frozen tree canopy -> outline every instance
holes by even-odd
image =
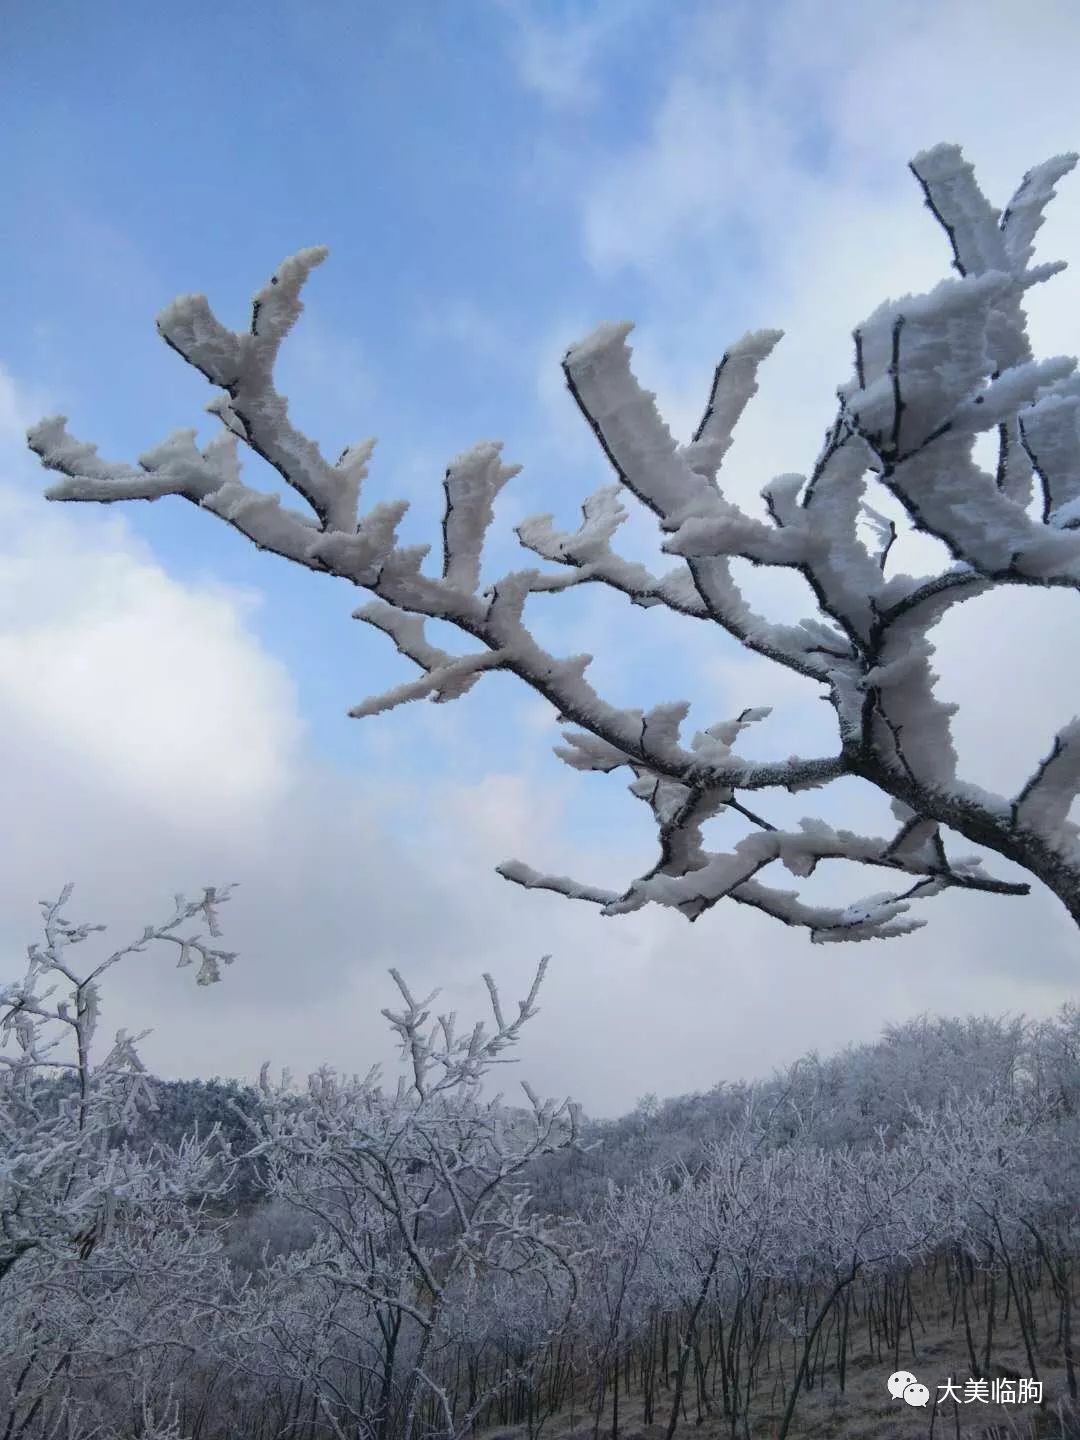
[[[853,376],[839,388],[837,410],[809,475],[782,475],[764,486],[768,520],[748,515],[725,495],[720,472],[737,421],[757,389],[759,368],[781,336],[760,330],[733,344],[716,369],[702,420],[689,442],[677,444],[631,367],[630,324],[604,324],[564,356],[566,382],[617,476],[585,501],[578,530],[561,534],[547,515],[530,518],[516,532],[538,561],[480,590],[480,555],[498,494],[519,468],[503,464],[499,443],[480,443],[449,464],[439,573],[424,568],[429,547],[403,547],[395,535],[405,502],[359,508],[373,441],[350,446],[333,464],[291,422],[273,373],[281,343],[301,312],[300,290],[327,251],[309,248],[288,259],[255,298],[249,333],[227,330],[201,295],[178,298],[157,320],[162,338],[221,392],[210,405],[223,429],[203,450],[191,430],[177,431],[132,466],[105,461],[54,417],[31,429],[29,445],[59,477],[48,498],[100,502],[180,496],[222,518],[261,548],[352,582],[374,596],[356,615],[387,634],[420,671],[416,679],[354,708],[354,716],[374,715],[415,699],[450,700],[468,692],[486,670],[511,671],[554,706],[567,726],[559,757],[578,770],[631,771],[631,792],[652,810],[661,849],[655,866],[617,891],[537,871],[515,859],[499,867],[506,879],[596,903],[610,916],[659,902],[694,919],[725,897],[806,929],[816,941],[898,936],[916,927],[909,903],[952,887],[1021,895],[1029,887],[988,876],[978,858],[949,856],[943,829],[1019,864],[1049,887],[1080,923],[1080,831],[1067,817],[1080,786],[1080,719],[1063,726],[1037,770],[1014,796],[987,793],[960,778],[950,732],[951,707],[935,697],[930,631],[950,607],[999,585],[1080,587],[1080,381],[1071,358],[1034,359],[1025,330],[1024,293],[1063,267],[1032,263],[1034,238],[1056,185],[1078,158],[1060,155],[1029,171],[1002,212],[990,205],[957,147],[943,144],[917,156],[910,167],[952,247],[955,274],[926,294],[883,304],[854,332]],[[549,654],[524,624],[530,596],[591,584],[611,587],[639,606],[661,606],[716,626],[750,650],[823,685],[837,718],[834,753],[751,761],[737,754],[739,732],[769,712],[755,708],[686,736],[688,705],[675,699],[634,711],[609,704],[586,679],[591,656]],[[795,831],[776,828],[744,792],[819,788],[844,775],[862,778],[890,797],[897,828],[887,836],[860,835],[808,818]],[[896,886],[843,908],[810,904],[758,877],[775,860],[802,878],[825,859],[848,859],[897,873]],[[819,613],[786,625],[752,612],[732,575],[732,558],[794,570],[808,582]],[[885,487],[917,530],[941,540],[952,559],[934,575],[889,574],[887,560],[896,529],[866,501],[869,483]],[[654,514],[674,566],[661,576],[621,556],[613,543],[629,496]],[[240,475],[241,445],[268,461],[299,497],[300,509],[249,486]],[[702,825],[727,809],[746,817],[748,833],[726,853],[706,849]],[[467,643],[450,654],[426,638],[426,618],[456,625]],[[986,432],[997,440],[995,472],[975,463],[974,442]]]

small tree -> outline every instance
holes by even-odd
[[[217,907],[229,894],[210,888],[195,902],[176,895],[174,916],[160,926],[147,926],[138,940],[113,952],[80,975],[67,952],[103,926],[72,923],[63,912],[73,888],[68,885],[56,902],[42,902],[46,943],[30,945],[23,982],[0,987],[0,1287],[22,1257],[41,1250],[62,1258],[74,1249],[85,1255],[106,1234],[118,1206],[211,1189],[214,1161],[205,1144],[181,1145],[182,1167],[175,1175],[109,1140],[114,1129],[132,1119],[140,1105],[154,1107],[153,1095],[135,1046],[149,1031],[133,1037],[119,1029],[112,1050],[95,1065],[91,1050],[98,1022],[101,975],[120,960],[158,941],[177,945],[181,967],[199,957],[198,984],[220,980],[220,966],[236,958],[197,936],[176,933],[185,923],[201,915],[212,939],[220,936]],[[71,985],[67,999],[53,999],[58,984]],[[180,1190],[170,1183],[183,1174]]]
[[[951,707],[935,697],[929,631],[951,607],[1000,585],[1080,587],[1080,384],[1071,359],[1034,360],[1025,331],[1024,292],[1063,267],[1030,264],[1045,205],[1077,157],[1060,155],[1030,171],[1002,213],[989,205],[957,147],[942,145],[917,156],[910,166],[949,238],[957,273],[927,294],[881,305],[854,333],[854,376],[838,389],[838,408],[810,475],[782,475],[764,486],[768,521],[744,513],[719,489],[719,468],[779,331],[756,331],[732,346],[715,371],[703,418],[688,443],[677,444],[630,368],[629,324],[603,325],[564,356],[565,380],[618,477],[586,500],[579,529],[560,534],[546,515],[517,528],[521,544],[555,568],[518,570],[480,591],[481,550],[496,496],[518,468],[502,465],[498,443],[478,444],[446,469],[441,574],[422,569],[428,547],[399,546],[395,533],[406,503],[380,504],[361,517],[357,504],[374,441],[347,448],[334,465],[293,425],[272,376],[280,345],[301,311],[300,289],[327,250],[309,248],[288,259],[255,298],[249,333],[234,333],[216,320],[203,296],[178,298],[157,320],[163,339],[223,392],[209,405],[223,431],[200,451],[194,430],[178,431],[131,466],[106,462],[54,417],[30,430],[30,446],[62,479],[47,492],[51,499],[107,502],[177,495],[217,515],[264,549],[363,587],[377,598],[356,615],[389,635],[422,676],[352,710],[364,717],[425,696],[440,703],[464,695],[487,670],[510,670],[551,703],[571,728],[556,753],[577,770],[632,771],[631,792],[649,807],[659,830],[660,859],[618,892],[535,871],[515,860],[499,867],[506,879],[596,903],[610,916],[664,903],[694,920],[723,897],[756,908],[825,941],[898,936],[916,927],[908,902],[954,887],[1017,895],[1030,887],[986,876],[978,859],[948,856],[944,828],[1013,862],[1047,884],[1080,923],[1080,854],[1069,810],[1080,786],[1080,719],[1064,726],[1030,779],[1010,798],[961,780],[950,734]],[[641,607],[665,606],[822,685],[837,717],[836,751],[759,763],[733,753],[739,733],[769,712],[752,708],[681,741],[687,703],[666,701],[646,711],[613,707],[585,681],[590,656],[556,657],[537,644],[523,618],[530,597],[588,584],[607,585]],[[858,835],[813,818],[785,831],[743,800],[744,792],[821,787],[843,776],[858,776],[889,796],[899,828],[885,838]],[[800,877],[839,857],[901,874],[905,887],[843,908],[810,904],[757,878],[775,860]],[[732,558],[794,571],[807,581],[819,614],[791,625],[770,622],[751,612],[730,570]],[[912,527],[943,542],[952,558],[938,573],[914,576],[889,570],[896,526],[865,502],[870,479],[899,502]],[[627,492],[654,514],[676,567],[660,578],[611,548]],[[237,441],[271,464],[308,507],[302,514],[241,480]],[[725,854],[705,849],[701,826],[725,810],[745,818],[749,832]],[[451,623],[480,648],[450,655],[424,635],[425,617]],[[974,442],[985,433],[997,439],[994,473],[975,463]]]
[[[217,908],[229,892],[210,888],[196,901],[176,896],[174,915],[93,964],[80,968],[70,952],[104,927],[70,922],[65,913],[71,886],[55,902],[42,902],[44,944],[31,944],[24,979],[0,987],[0,1392],[10,1403],[0,1413],[2,1433],[15,1440],[31,1427],[66,1424],[72,1437],[101,1430],[86,1397],[104,1371],[140,1385],[184,1332],[220,1278],[220,1238],[202,1215],[205,1202],[227,1193],[232,1171],[216,1132],[184,1137],[176,1148],[158,1144],[140,1155],[124,1136],[141,1111],[155,1108],[153,1091],[136,1048],[143,1036],[117,1031],[112,1049],[98,1061],[92,1052],[99,1018],[101,978],[116,962],[165,942],[176,946],[181,967],[199,960],[198,984],[212,984],[235,957],[210,943],[220,936]],[[210,936],[184,929],[198,917]]]
[[[523,1081],[528,1108],[513,1108],[481,1094],[483,1083],[534,1015],[546,959],[514,1018],[506,1018],[492,977],[485,975],[494,1021],[459,1033],[455,1013],[431,1017],[434,994],[419,1002],[396,971],[391,972],[404,1002],[400,1011],[382,1011],[400,1040],[406,1070],[394,1090],[383,1090],[377,1069],[348,1081],[325,1068],[310,1076],[306,1094],[293,1089],[287,1077],[274,1087],[263,1070],[263,1111],[251,1124],[255,1153],[265,1162],[267,1191],[307,1217],[316,1233],[311,1245],[270,1265],[264,1288],[248,1292],[242,1349],[259,1333],[263,1347],[288,1357],[289,1373],[307,1385],[334,1434],[355,1433],[412,1440],[424,1405],[432,1410],[428,1433],[461,1440],[496,1394],[529,1376],[568,1321],[578,1292],[573,1252],[556,1224],[532,1210],[528,1173],[540,1158],[577,1145],[579,1107],[541,1098]],[[460,1394],[445,1356],[469,1349],[496,1321],[526,1346],[519,1363],[470,1394]]]

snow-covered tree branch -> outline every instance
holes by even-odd
[[[631,792],[651,809],[661,848],[654,868],[616,892],[509,861],[499,869],[512,882],[594,902],[610,916],[660,902],[694,919],[724,898],[759,909],[824,941],[898,936],[916,927],[909,904],[951,887],[1023,895],[1028,886],[984,874],[981,859],[947,854],[946,829],[1015,863],[1050,887],[1080,924],[1080,833],[1068,814],[1080,787],[1080,728],[1075,720],[1061,728],[1036,772],[1014,797],[988,793],[958,775],[948,706],[935,697],[930,630],[952,606],[1001,585],[1080,588],[1080,387],[1073,359],[1035,360],[1025,334],[1026,290],[1056,274],[1061,264],[1033,264],[1033,241],[1055,187],[1077,158],[1061,155],[1031,170],[1000,213],[982,194],[958,148],[943,144],[916,157],[910,168],[952,246],[955,274],[928,293],[882,304],[855,332],[853,368],[810,473],[776,477],[763,487],[768,520],[748,515],[720,488],[721,463],[779,332],[757,331],[734,344],[716,369],[701,422],[688,442],[677,444],[632,368],[628,324],[604,324],[564,356],[566,382],[618,479],[586,499],[577,531],[560,533],[547,515],[520,524],[519,541],[546,565],[509,572],[481,591],[481,556],[496,497],[519,467],[503,465],[499,443],[480,443],[448,466],[439,572],[423,568],[429,549],[397,542],[404,501],[359,508],[373,440],[349,447],[333,464],[292,423],[273,374],[281,343],[301,312],[300,291],[325,249],[301,250],[257,293],[247,334],[224,328],[201,295],[178,298],[157,321],[163,339],[222,392],[209,406],[224,428],[203,450],[193,430],[178,431],[131,466],[106,462],[54,417],[31,429],[30,446],[60,479],[47,493],[53,500],[110,502],[178,496],[214,513],[263,549],[350,581],[375,597],[355,614],[390,637],[421,674],[350,712],[367,717],[421,697],[441,702],[466,694],[487,670],[508,670],[549,701],[568,726],[559,756],[575,769],[632,772]],[[523,619],[529,598],[588,584],[606,585],[640,606],[659,606],[718,627],[750,650],[822,685],[837,717],[835,752],[755,763],[734,751],[741,729],[769,712],[754,708],[683,738],[689,705],[677,699],[634,710],[607,702],[586,679],[589,655],[556,656],[539,645]],[[811,819],[784,831],[740,798],[740,792],[820,788],[845,775],[868,781],[891,799],[898,829],[891,836],[865,837]],[[759,877],[775,861],[800,877],[837,858],[900,872],[904,884],[842,908],[811,904]],[[789,625],[753,613],[732,574],[732,559],[791,570],[807,581],[819,613]],[[913,576],[889,568],[895,524],[867,502],[867,485],[883,486],[914,529],[942,541],[952,559],[937,573]],[[655,517],[673,568],[658,576],[612,547],[629,495]],[[269,462],[304,504],[293,509],[241,479],[240,445]],[[725,810],[743,817],[749,833],[726,854],[706,849],[701,826]],[[457,654],[427,639],[427,618],[456,625],[467,645]],[[993,474],[975,462],[975,441],[987,433],[998,442]]]

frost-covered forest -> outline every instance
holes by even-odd
[[[833,1057],[806,1056],[779,1075],[662,1103],[648,1096],[622,1121],[591,1123],[571,1102],[540,1098],[527,1083],[494,1095],[490,1082],[538,1011],[545,966],[513,1010],[489,976],[490,1017],[465,1025],[393,975],[399,999],[383,1013],[401,1043],[400,1076],[339,1076],[324,1067],[299,1085],[264,1072],[257,1089],[226,1081],[153,1082],[124,1030],[102,1056],[93,1051],[105,971],[133,954],[172,945],[209,985],[233,957],[213,945],[226,892],[208,891],[126,945],[79,965],[97,929],[69,919],[70,893],[43,907],[44,940],[31,946],[26,976],[0,991],[6,1039],[0,1107],[0,1422],[5,1440],[103,1436],[395,1440],[485,1432],[665,1437],[699,1426],[730,1436],[906,1434],[884,1381],[895,1371],[1012,1388],[943,1404],[941,1421],[971,1434],[972,1413],[1026,1429],[975,1434],[1074,1435],[1080,1170],[1080,1009],[1047,1021],[919,1019]]]

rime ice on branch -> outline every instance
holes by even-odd
[[[689,443],[678,445],[632,371],[628,324],[603,325],[563,358],[568,387],[616,472],[617,482],[587,498],[578,530],[560,534],[548,515],[525,520],[516,534],[547,567],[513,571],[479,593],[481,552],[497,494],[517,470],[502,463],[498,443],[477,444],[446,470],[441,574],[423,569],[429,547],[402,547],[395,536],[405,502],[357,508],[373,441],[349,447],[333,465],[292,424],[272,376],[281,342],[301,312],[300,288],[327,251],[308,248],[290,259],[255,298],[249,334],[225,329],[201,295],[179,298],[158,319],[163,339],[222,392],[210,406],[224,430],[202,451],[192,431],[178,431],[132,467],[105,462],[53,417],[30,431],[30,446],[60,478],[48,498],[106,502],[177,495],[214,512],[262,548],[348,580],[375,596],[356,616],[385,632],[420,671],[418,678],[353,709],[354,716],[373,715],[414,699],[450,700],[468,692],[486,670],[509,670],[552,703],[568,726],[559,756],[577,769],[631,771],[633,794],[650,806],[659,832],[660,855],[652,870],[615,892],[507,862],[499,871],[514,882],[591,901],[614,915],[654,902],[673,906],[692,920],[724,898],[760,909],[822,941],[896,936],[915,928],[908,902],[953,887],[1022,895],[1029,887],[988,877],[978,859],[948,857],[942,827],[1015,862],[1053,890],[1080,924],[1080,833],[1067,815],[1080,786],[1080,721],[1063,727],[1037,771],[1013,798],[989,794],[957,777],[948,706],[934,697],[929,632],[949,607],[1003,584],[1080,587],[1080,380],[1071,359],[1034,360],[1025,331],[1024,292],[1063,267],[1030,264],[1045,206],[1077,157],[1059,156],[1030,171],[1002,213],[989,205],[957,147],[941,145],[916,157],[911,168],[952,246],[955,275],[926,294],[883,304],[855,331],[853,377],[838,390],[838,409],[810,475],[783,475],[764,486],[769,521],[747,515],[723,493],[718,475],[737,420],[757,389],[757,371],[781,336],[759,331],[734,344],[716,369],[703,419]],[[540,647],[522,620],[529,596],[587,584],[607,585],[640,606],[661,606],[716,625],[747,648],[822,684],[837,715],[836,753],[755,763],[734,753],[739,730],[768,712],[754,709],[684,739],[685,702],[632,711],[608,704],[584,678],[591,656],[557,657]],[[742,791],[813,789],[846,774],[861,777],[891,797],[898,827],[893,835],[868,838],[805,819],[797,831],[780,830],[739,798]],[[813,905],[758,878],[776,860],[798,877],[830,859],[850,859],[900,873],[903,887],[840,909]],[[786,626],[753,614],[730,572],[731,558],[795,570],[810,583],[820,614]],[[942,540],[953,560],[935,575],[886,574],[894,528],[864,498],[869,479],[889,490],[916,529]],[[675,564],[661,577],[612,548],[628,494],[653,512]],[[292,509],[240,479],[240,443],[273,465],[306,506]],[[746,818],[749,832],[728,854],[705,849],[701,824],[727,808]],[[427,641],[426,617],[455,624],[474,646],[454,655]],[[975,463],[973,445],[984,431],[996,437],[999,457],[992,475]],[[878,543],[868,549],[859,523],[874,530]],[[1034,486],[1042,498],[1038,518],[1029,514]]]

